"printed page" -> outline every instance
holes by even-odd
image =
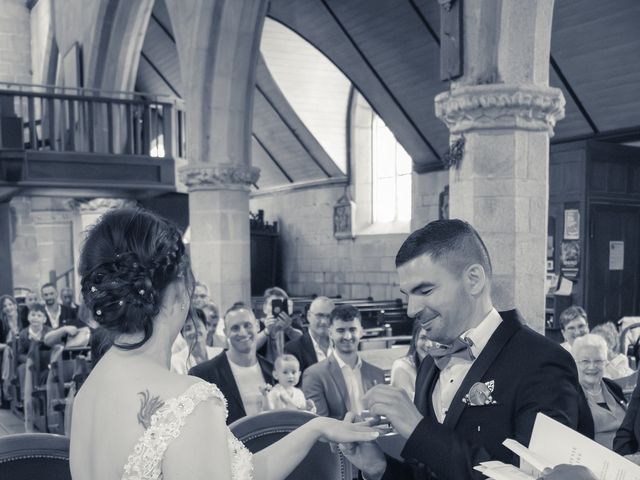
[[[538,412],[534,426],[529,448],[534,454],[537,459],[543,459],[550,466],[561,464],[583,465],[588,468],[601,480],[640,480],[640,467],[614,452],[543,414]],[[532,459],[524,457],[520,457],[532,464]]]
[[[491,461],[487,462],[481,462],[481,464],[473,468],[493,480],[536,480],[536,477],[528,474],[519,469],[515,466],[498,461]]]

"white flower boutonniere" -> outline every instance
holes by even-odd
[[[486,382],[477,382],[472,385],[468,393],[463,397],[462,402],[470,406],[480,406],[494,404],[498,403],[493,398],[492,394],[494,393],[495,383],[494,379]]]

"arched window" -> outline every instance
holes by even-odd
[[[412,212],[412,159],[398,142],[393,134],[360,93],[354,90],[351,108],[351,177],[353,198],[356,204],[355,235],[406,233],[410,232]]]
[[[412,162],[410,157],[380,117],[374,113],[372,123],[372,223],[410,222],[411,218],[411,186]]]

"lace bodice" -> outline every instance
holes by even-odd
[[[151,417],[150,427],[146,430],[136,444],[124,468],[123,480],[145,480],[150,479],[157,480],[162,478],[162,462],[165,452],[171,441],[179,436],[186,419],[200,402],[211,399],[215,399],[221,402],[225,410],[225,419],[227,414],[227,406],[225,398],[217,386],[204,382],[199,382],[188,388],[184,393],[177,397],[166,401]],[[233,480],[253,480],[253,468],[252,455],[240,441],[236,439],[227,426],[226,430]]]

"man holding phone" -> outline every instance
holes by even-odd
[[[273,287],[266,290],[263,297],[264,327],[258,335],[257,340],[258,352],[270,361],[274,361],[278,356],[284,353],[284,346],[287,341],[296,340],[302,336],[303,332],[292,326],[292,320],[291,316],[293,308],[293,303],[289,298],[287,293],[282,289],[278,287]]]

